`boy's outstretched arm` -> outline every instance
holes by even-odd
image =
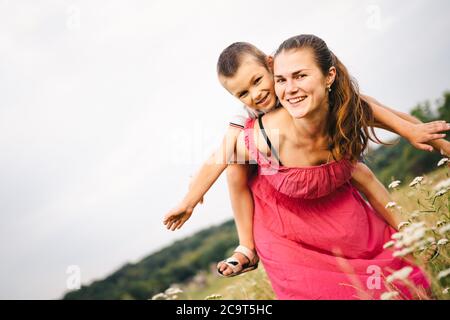
[[[373,173],[365,164],[358,162],[355,166],[352,176],[352,183],[360,192],[364,194],[371,205],[379,214],[381,214],[388,224],[398,231],[398,227],[402,220],[401,216],[393,210],[392,211],[386,208],[387,204],[392,201],[389,193],[387,190],[376,177]]]
[[[236,147],[236,141],[238,136],[242,130],[230,126],[228,129],[220,147],[216,150],[202,166],[198,173],[192,178],[189,189],[183,200],[175,207],[166,214],[163,221],[167,228],[173,231],[181,228],[186,221],[190,218],[195,207],[203,198],[206,193],[225,169],[233,155]]]
[[[444,139],[445,135],[441,132],[450,130],[450,125],[443,121],[435,121],[427,123],[423,123],[418,119],[411,115],[396,110],[383,105],[373,98],[365,95],[361,95],[364,100],[369,104],[373,112],[375,120],[374,126],[382,128],[398,134],[406,139],[417,149],[428,151],[433,151],[433,149],[446,155],[450,155],[450,142]]]

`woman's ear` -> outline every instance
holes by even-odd
[[[273,73],[273,56],[268,55],[266,58],[266,62],[271,72],[272,71]]]
[[[336,69],[333,65],[332,67],[330,67],[327,77],[327,86],[332,87],[330,86],[334,83],[336,76]]]

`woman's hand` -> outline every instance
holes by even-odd
[[[174,231],[181,228],[184,224],[191,216],[194,208],[183,203],[181,203],[166,214],[163,220],[163,224],[166,225],[166,228],[172,231]]]
[[[443,139],[446,135],[441,131],[446,131],[450,130],[450,124],[448,124],[444,121],[439,120],[427,123],[412,124],[405,134],[405,138],[416,148],[420,150],[428,151],[432,152],[434,147],[438,151],[443,148],[436,143],[439,139]],[[450,151],[450,150],[444,150],[449,148],[448,144],[442,143],[445,149],[442,151]]]

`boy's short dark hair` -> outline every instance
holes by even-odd
[[[223,50],[219,57],[217,64],[217,74],[227,77],[231,77],[235,75],[241,63],[242,57],[246,54],[252,56],[263,66],[268,69],[267,61],[266,60],[267,56],[263,52],[253,45],[249,43],[245,42],[235,42]]]

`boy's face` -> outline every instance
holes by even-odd
[[[229,91],[234,96],[247,106],[256,110],[267,111],[275,106],[276,100],[273,77],[272,73],[263,66],[254,57],[247,55],[242,58],[241,64],[236,73],[233,77],[225,77],[219,74],[219,79],[223,87]]]

